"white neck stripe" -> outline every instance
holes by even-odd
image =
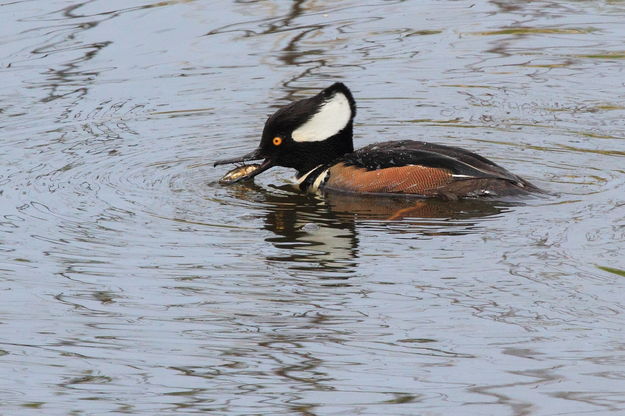
[[[322,165],[319,165],[317,166],[306,173],[300,177],[299,178],[295,178],[297,184],[299,185],[303,183],[310,174],[321,166]]]

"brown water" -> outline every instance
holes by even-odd
[[[618,1],[161,1],[54,1],[0,1],[0,315],[0,415],[190,414],[237,415],[625,415],[625,43],[625,3]],[[266,116],[291,100],[306,97],[335,81],[347,82],[357,99],[356,145],[404,137],[460,146],[482,153],[551,192],[552,196],[518,202],[426,202],[409,208],[405,201],[334,196],[326,200],[298,194],[288,185],[293,172],[274,168],[249,185],[221,186],[217,181],[227,168],[211,168],[213,160],[240,155],[256,147]]]

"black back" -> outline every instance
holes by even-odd
[[[446,169],[457,175],[463,175],[469,178],[481,179],[503,179],[515,183],[524,183],[522,179],[493,162],[475,153],[460,148],[425,142],[406,140],[372,144],[349,154],[344,155],[342,159],[346,164],[371,170],[410,165],[418,165]]]

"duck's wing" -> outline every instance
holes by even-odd
[[[417,141],[405,140],[379,143],[373,144],[360,149],[344,157],[346,164],[369,170],[408,166],[413,165],[446,170],[458,179],[502,179],[517,183],[523,181],[519,177],[493,162],[477,154],[461,148]]]
[[[340,162],[330,167],[326,189],[352,192],[420,194],[425,196],[436,195],[448,188],[455,189],[454,183],[462,181],[480,180],[479,186],[487,185],[491,182],[506,182],[515,187],[526,188],[534,186],[484,157],[460,148],[415,141],[393,141],[370,145],[342,157]]]

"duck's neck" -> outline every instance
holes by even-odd
[[[300,147],[302,149],[295,155],[290,155],[296,162],[293,166],[298,172],[297,177],[300,178],[319,166],[325,166],[330,164],[345,154],[354,152],[352,136],[353,132],[352,122],[350,122],[345,128],[335,135],[323,141],[303,143]]]

